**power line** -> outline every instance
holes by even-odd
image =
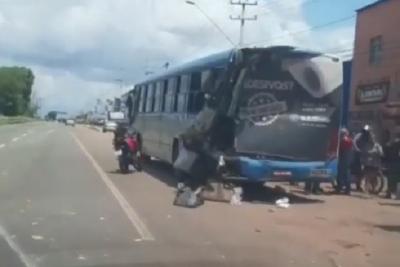
[[[304,3],[303,1],[300,7],[303,7],[307,5],[316,3],[317,2],[322,0],[306,0]],[[283,8],[279,8],[282,10],[286,10],[284,11],[291,10],[298,8],[300,6],[291,5],[291,6]],[[262,16],[267,15],[272,13],[269,11],[265,11],[267,12],[259,13],[258,16]],[[266,8],[270,8],[269,6],[270,2],[269,2],[265,5],[260,7]],[[283,2],[279,1],[273,1],[272,3],[279,2],[278,6],[279,5]]]
[[[280,39],[289,35],[296,35],[310,32],[323,28],[349,20],[355,18],[355,15],[351,15],[351,16],[344,17],[337,20],[331,21],[324,24],[317,25],[312,27],[308,29],[295,32],[290,32],[282,35],[276,36],[274,36],[270,39]],[[244,44],[246,45],[250,45],[259,44],[268,41],[268,40],[263,39],[265,40],[262,40],[250,43]]]
[[[327,53],[342,54],[352,53],[354,50],[354,48],[338,48],[337,50],[333,49],[330,49],[325,52]],[[400,49],[400,42],[394,42],[393,45],[387,45],[390,43],[385,43],[385,45],[383,48],[383,52],[396,50]],[[358,55],[369,54],[370,52],[370,50],[361,50],[363,51],[358,51],[352,54],[354,55]]]
[[[231,39],[222,29],[205,11],[195,2],[193,1],[186,0],[185,3],[189,5],[195,6],[216,28],[224,37],[234,48],[235,46],[235,45],[233,41]]]
[[[240,32],[239,47],[243,47],[244,37],[244,30],[245,22],[248,21],[253,21],[257,20],[257,15],[256,15],[252,17],[247,17],[245,16],[246,6],[254,6],[259,5],[257,1],[250,2],[249,0],[236,0],[238,1],[231,0],[230,3],[232,5],[240,5],[242,9],[241,10],[241,15],[236,16],[232,16],[231,14],[230,19],[233,20],[239,20],[240,22]]]

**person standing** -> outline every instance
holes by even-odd
[[[361,163],[363,167],[363,175],[366,180],[367,184],[375,184],[375,180],[380,174],[382,163],[383,150],[381,145],[376,141],[375,137],[368,126],[368,133],[367,138],[365,143],[362,143],[362,145],[358,144],[358,148],[360,149],[360,157]]]
[[[356,190],[358,191],[362,191],[361,186],[361,181],[363,177],[363,167],[361,158],[361,154],[365,151],[368,144],[371,140],[371,129],[369,125],[365,125],[361,131],[357,134],[355,136],[353,140],[353,146],[354,150],[353,152],[352,173],[355,175],[356,179]]]
[[[339,159],[338,170],[337,185],[336,192],[338,193],[342,192],[343,188],[345,188],[345,193],[350,195],[351,191],[351,186],[350,167],[352,154],[353,142],[347,129],[341,129],[341,136],[339,150]]]
[[[392,140],[388,139],[384,146],[384,162],[387,169],[388,189],[387,187],[386,198],[392,198],[392,194],[395,194],[397,189],[397,183],[400,182],[400,136]]]

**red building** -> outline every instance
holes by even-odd
[[[350,113],[351,128],[355,130],[359,129],[362,125],[367,123],[373,126],[375,134],[381,139],[384,132],[390,131],[392,137],[400,134],[400,0],[381,0],[357,10],[357,16],[354,55],[352,69]]]

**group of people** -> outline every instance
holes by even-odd
[[[385,132],[383,139],[383,146],[377,141],[369,125],[365,125],[361,132],[352,137],[347,129],[342,129],[340,133],[339,158],[336,192],[339,193],[351,194],[352,173],[354,176],[357,190],[361,190],[361,181],[363,178],[367,179],[377,177],[384,168],[385,174],[388,179],[388,188],[386,195],[389,199],[396,190],[397,181],[400,181],[400,138],[391,138],[389,131]]]

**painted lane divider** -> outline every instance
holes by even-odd
[[[31,259],[31,258],[24,254],[24,253],[22,250],[14,240],[12,236],[0,225],[0,236],[2,236],[9,246],[16,254],[24,265],[27,267],[36,267],[36,266]]]
[[[81,142],[78,137],[72,133],[70,133],[84,154],[92,164],[94,168],[97,172],[103,181],[109,189],[121,207],[124,212],[139,234],[142,240],[147,241],[152,241],[156,240],[138,214],[129,203],[119,190],[107,175]]]

